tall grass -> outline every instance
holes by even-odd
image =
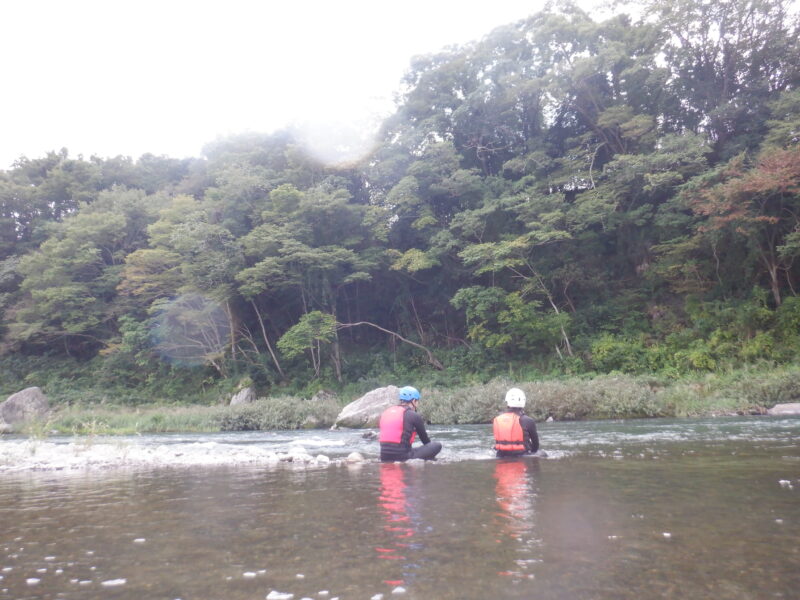
[[[540,381],[519,381],[506,377],[454,386],[419,383],[423,395],[419,410],[431,424],[486,424],[504,408],[504,395],[509,387],[521,387],[528,397],[526,413],[541,421],[550,418],[557,420],[699,416],[741,414],[760,414],[777,403],[800,401],[800,366],[776,368],[768,364],[674,381],[624,375],[607,375],[590,378],[575,377]],[[44,421],[28,423],[22,431],[40,439],[52,432],[87,435],[174,432],[215,432],[219,431],[326,428],[331,426],[342,407],[358,397],[325,398],[314,402],[294,395],[258,399],[254,404],[232,406],[186,405],[182,406],[150,405],[131,406],[77,403],[57,405]]]

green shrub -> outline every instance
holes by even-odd
[[[308,429],[330,427],[340,411],[338,403],[331,399],[314,401],[293,397],[285,396],[281,397],[260,399],[252,404],[248,404],[224,407],[218,416],[216,422],[221,431],[241,431],[287,429]]]
[[[643,343],[637,340],[627,340],[610,335],[606,335],[592,343],[591,348],[592,362],[596,369],[603,372],[619,371],[625,373],[634,373],[643,371],[647,364],[647,353]]]

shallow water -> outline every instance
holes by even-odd
[[[540,424],[540,436],[549,459],[493,460],[487,427],[431,427],[432,437],[446,446],[436,463],[378,464],[376,443],[353,431],[149,436],[81,441],[58,437],[33,443],[16,438],[0,438],[0,599],[65,598],[263,599],[272,592],[294,594],[294,598],[458,598],[605,599],[646,598],[717,599],[798,598],[800,579],[800,418],[730,418],[709,420],[665,420]],[[310,454],[330,456],[333,464],[276,462],[264,458],[300,445]],[[364,454],[367,462],[351,465],[341,460],[354,449]]]

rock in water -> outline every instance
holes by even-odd
[[[767,415],[800,415],[800,403],[785,403],[783,404],[776,404],[774,407],[767,410]]]
[[[0,404],[0,423],[6,423],[12,425],[23,423],[29,420],[45,416],[49,410],[49,404],[47,398],[39,387],[30,387],[14,394],[8,397],[8,399]]]
[[[348,455],[346,459],[348,463],[359,463],[364,462],[364,457],[358,452],[353,452]]]
[[[381,414],[388,407],[398,403],[399,397],[399,389],[395,385],[373,390],[344,407],[336,419],[334,427],[363,428],[376,428]]]

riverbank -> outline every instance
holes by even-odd
[[[590,378],[578,377],[544,381],[521,382],[505,378],[455,387],[419,384],[424,398],[419,408],[430,424],[481,424],[490,422],[501,408],[505,391],[512,386],[522,387],[528,397],[527,413],[539,421],[556,420],[615,419],[763,414],[777,403],[790,402],[800,398],[800,366],[777,368],[744,368],[733,372],[711,374],[678,380],[665,380],[654,377],[607,375]],[[295,396],[259,398],[254,404],[233,406],[141,404],[134,406],[106,402],[98,404],[77,401],[67,405],[56,404],[47,419],[27,424],[21,431],[31,437],[43,437],[52,433],[90,435],[179,432],[209,432],[330,428],[343,406],[357,398],[353,397],[315,401]]]

